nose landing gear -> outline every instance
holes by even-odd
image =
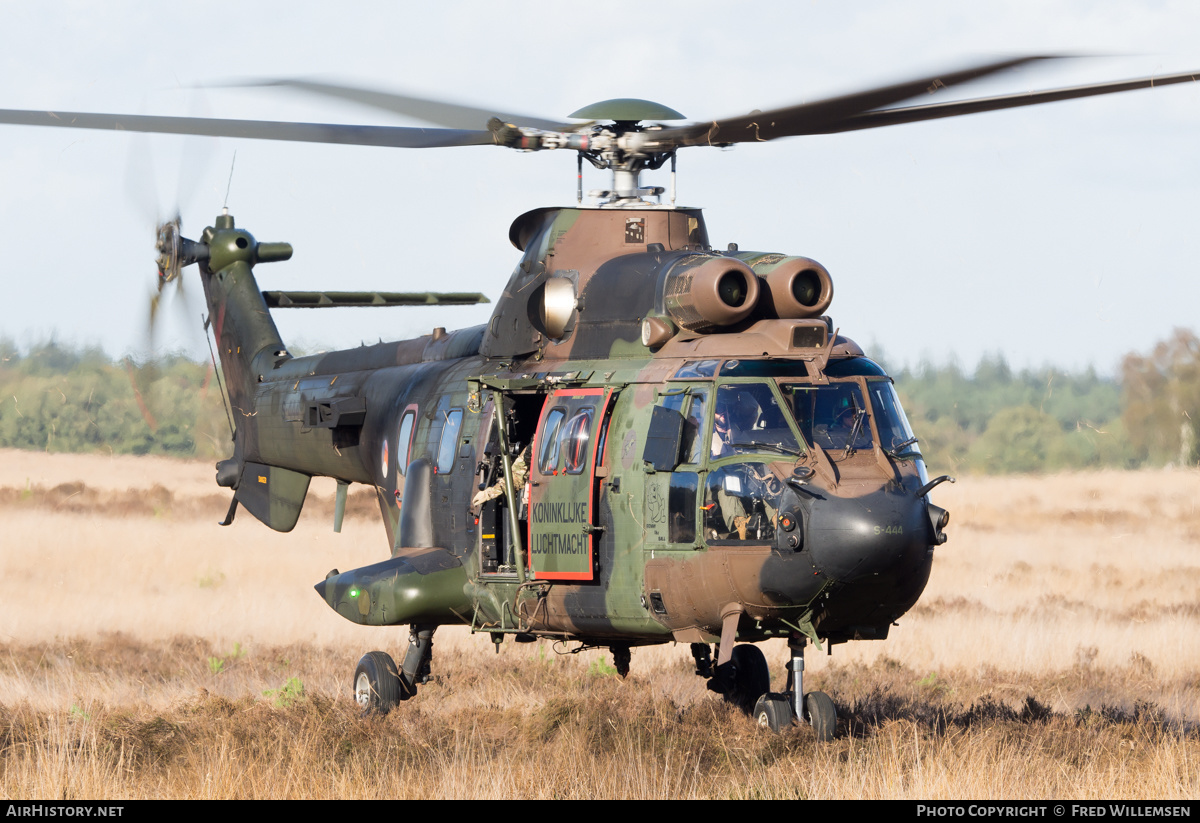
[[[769,692],[769,679],[765,658],[756,646],[745,644],[733,647],[727,672],[724,666],[711,666],[707,645],[693,643],[693,652],[697,660],[697,674],[710,677],[709,688],[722,694],[726,700],[750,715],[761,726],[777,732],[792,725],[797,719],[812,726],[818,740],[824,742],[835,738],[837,721],[836,709],[829,695],[820,691],[805,693],[803,689],[804,651],[807,641],[803,635],[794,635],[789,642],[791,653],[786,691],[782,693]]]
[[[788,669],[788,690],[782,694],[765,694],[756,705],[754,716],[759,725],[778,731],[798,718],[812,726],[818,740],[823,742],[834,739],[837,724],[836,709],[830,697],[822,691],[803,693],[804,652],[807,640],[803,635],[793,634],[789,641],[791,656]]]

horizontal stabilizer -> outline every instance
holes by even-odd
[[[268,291],[262,293],[268,308],[310,308],[443,305],[471,305],[491,302],[483,293],[444,293],[422,292],[409,293],[391,292],[356,292],[340,291],[312,292]]]
[[[246,462],[240,484],[235,494],[235,499],[254,516],[272,529],[282,532],[290,532],[298,520],[308,489],[311,476],[283,468],[250,462]]]

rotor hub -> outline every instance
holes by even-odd
[[[179,276],[181,267],[180,260],[182,243],[181,228],[181,219],[179,215],[159,225],[156,230],[156,243],[155,247],[158,254],[156,260],[159,276],[159,291],[165,284],[174,280]]]

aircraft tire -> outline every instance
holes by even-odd
[[[773,693],[767,693],[758,698],[754,708],[753,717],[761,728],[768,728],[774,732],[779,732],[791,725],[793,720],[793,714],[790,703],[784,695]]]
[[[745,714],[751,715],[758,699],[770,690],[770,677],[767,662],[762,652],[756,645],[742,644],[733,648],[731,657],[734,673],[732,688],[725,696],[726,701],[736,706]]]
[[[831,699],[826,693],[819,691],[807,693],[805,700],[806,719],[813,729],[818,741],[826,742],[835,738],[837,721],[836,709]]]
[[[353,684],[355,700],[364,715],[373,714],[386,714],[400,702],[401,683],[397,667],[391,656],[382,651],[372,651],[364,655],[359,661],[355,671]]]

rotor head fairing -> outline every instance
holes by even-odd
[[[605,120],[617,122],[633,122],[653,120],[685,120],[685,116],[673,109],[653,101],[635,98],[617,98],[589,104],[567,116],[573,119],[582,119],[594,121]]]

